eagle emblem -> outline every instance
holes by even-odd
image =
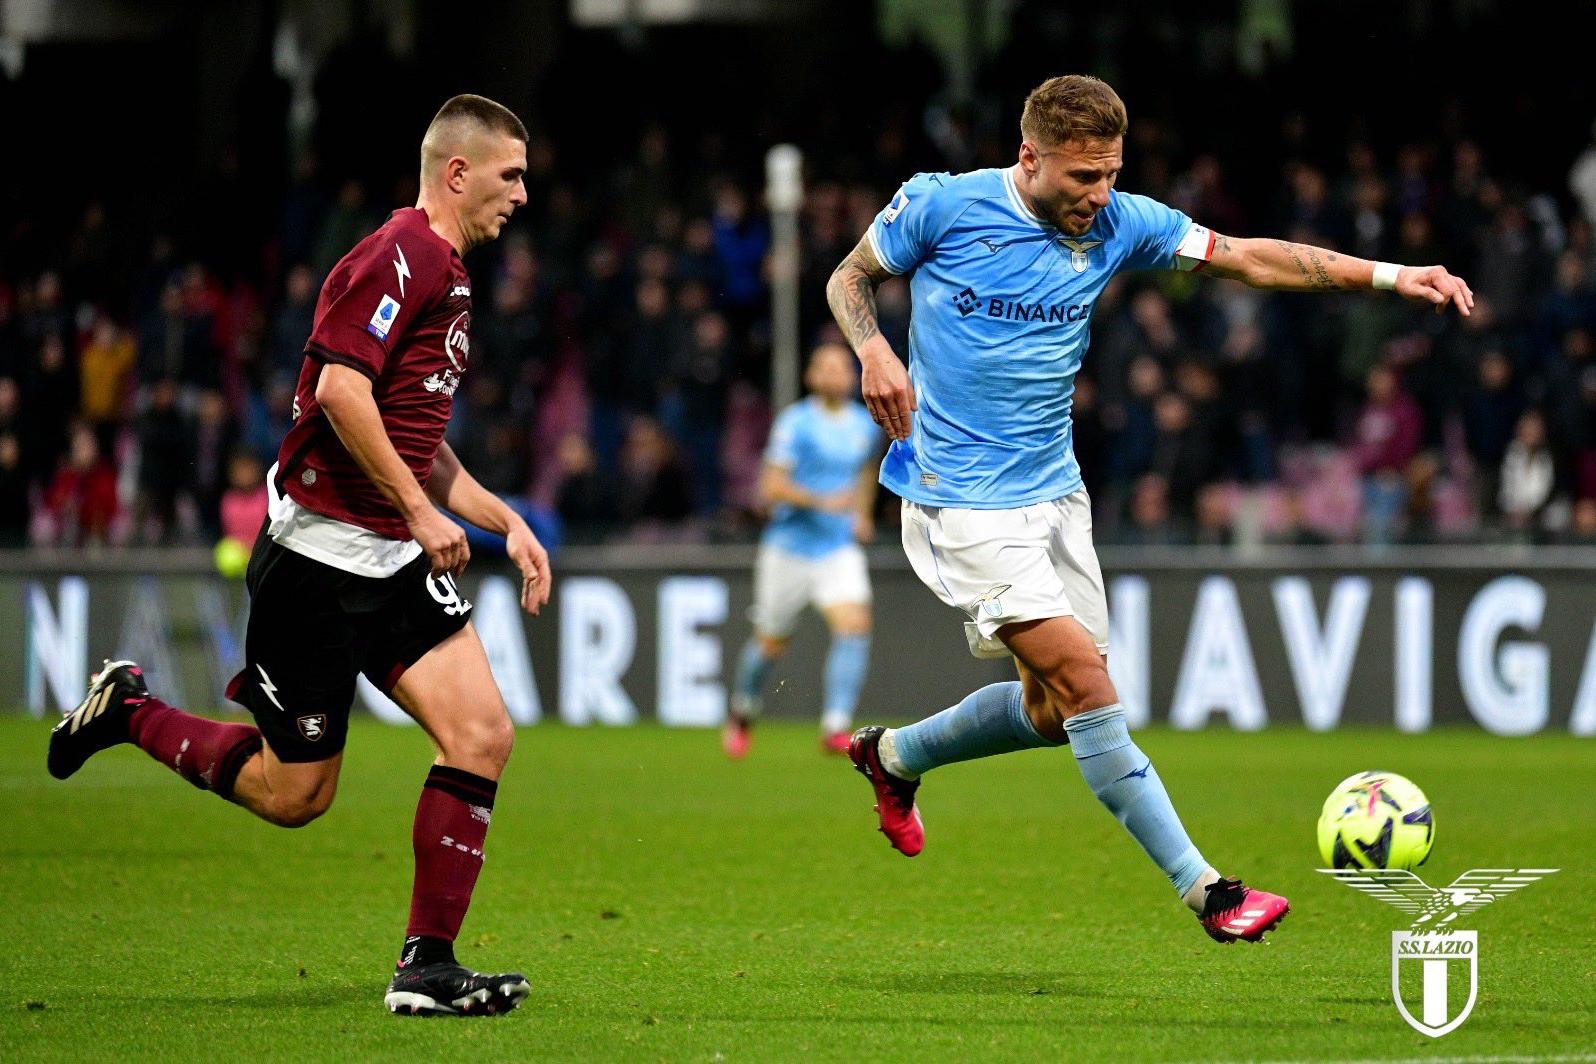
[[[1058,243],[1071,251],[1070,261],[1073,268],[1077,273],[1085,272],[1089,264],[1088,252],[1101,245],[1103,241],[1082,241],[1060,238]]]

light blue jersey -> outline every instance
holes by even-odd
[[[775,420],[763,461],[786,469],[795,485],[819,495],[830,495],[856,485],[860,472],[879,452],[880,432],[862,403],[847,401],[837,411],[828,411],[820,400],[812,396],[786,407]],[[775,507],[761,542],[806,558],[822,558],[853,542],[853,512],[836,514],[780,504]]]
[[[1176,267],[1176,250],[1193,225],[1185,214],[1143,196],[1114,192],[1085,235],[1074,239],[1033,215],[1020,200],[1011,169],[985,169],[959,175],[920,173],[904,185],[868,229],[868,239],[881,264],[895,274],[911,274],[910,375],[918,405],[909,440],[892,443],[881,468],[881,483],[905,499],[925,505],[986,509],[1013,508],[1064,497],[1083,486],[1072,444],[1071,406],[1075,378],[1089,341],[1089,322],[1105,285],[1120,271]]]

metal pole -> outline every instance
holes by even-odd
[[[802,153],[795,145],[783,144],[771,147],[766,156],[766,202],[771,215],[772,351],[771,398],[774,409],[779,410],[798,400],[800,379],[799,290],[801,251],[799,231],[799,212],[803,197],[801,170]]]

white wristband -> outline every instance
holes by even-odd
[[[1399,264],[1387,262],[1377,262],[1374,266],[1372,280],[1372,288],[1376,290],[1390,290],[1395,288],[1399,272],[1403,267]]]

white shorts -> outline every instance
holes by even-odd
[[[873,596],[864,552],[857,544],[850,544],[820,558],[808,558],[766,545],[760,546],[755,567],[754,598],[751,619],[759,635],[782,639],[790,634],[799,616],[807,605],[823,608],[841,604],[868,604]]]
[[[922,506],[905,500],[902,511],[902,535],[905,551],[919,579],[945,603],[964,611],[971,619],[964,625],[971,653],[980,658],[1000,658],[1010,653],[995,632],[1014,622],[1073,615],[1093,638],[1100,653],[1108,650],[1107,602],[1100,567],[1093,544],[1090,499],[1083,489],[1058,500],[1011,509],[972,509]]]

